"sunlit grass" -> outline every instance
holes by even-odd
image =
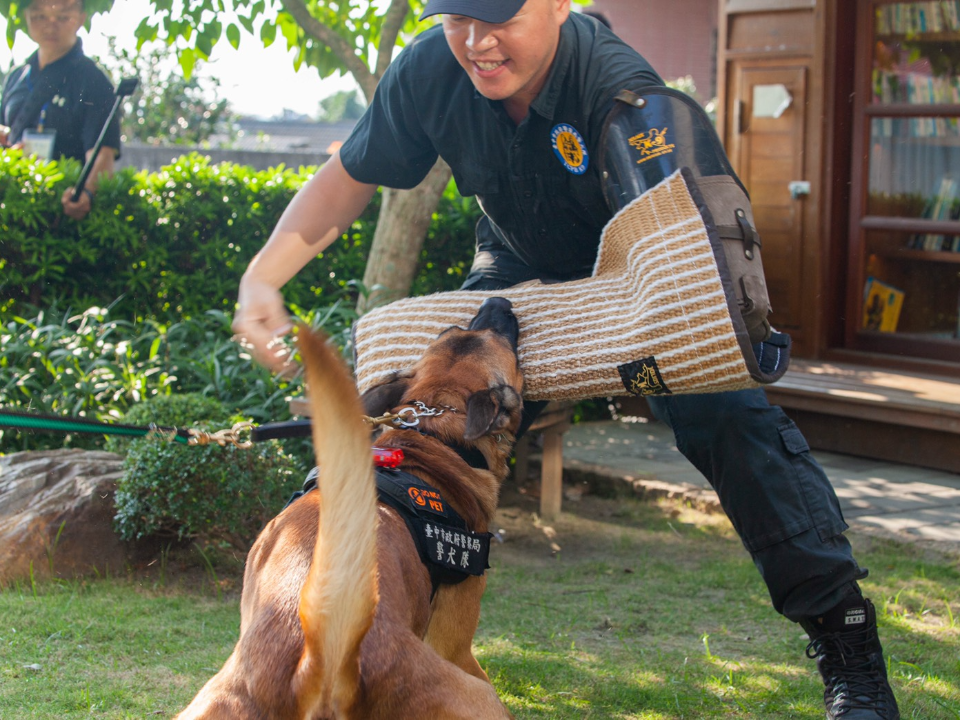
[[[475,654],[517,719],[550,718],[672,719],[677,718],[822,718],[821,685],[812,662],[803,656],[807,640],[800,628],[774,613],[758,574],[724,519],[666,503],[659,505],[587,497],[547,529],[523,505],[509,500],[498,518],[506,543],[495,545]],[[230,654],[238,633],[239,568],[219,563],[214,573],[194,556],[192,569],[184,571],[185,558],[170,557],[154,564],[150,573],[89,580],[15,584],[0,592],[0,718],[119,718],[170,717],[181,709]],[[853,534],[858,560],[872,571],[863,589],[876,603],[892,679],[904,717],[935,720],[960,718],[960,570],[957,557]]]

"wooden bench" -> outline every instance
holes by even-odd
[[[548,404],[530,427],[525,435],[518,441],[514,451],[515,460],[514,477],[520,483],[527,478],[529,470],[530,439],[532,434],[541,433],[543,441],[540,480],[540,515],[543,520],[552,521],[560,514],[562,497],[563,435],[570,428],[573,410],[575,403],[554,401]]]

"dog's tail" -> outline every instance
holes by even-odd
[[[306,373],[315,451],[319,470],[319,529],[311,566],[301,593],[299,611],[306,644],[297,674],[297,691],[304,718],[329,713],[338,717],[356,703],[360,679],[360,643],[372,625],[378,599],[376,556],[376,526],[377,504],[369,430],[362,420],[364,412],[353,381],[343,361],[322,337],[301,327],[298,337]]]

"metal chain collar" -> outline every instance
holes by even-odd
[[[414,401],[412,406],[403,407],[396,413],[386,413],[375,418],[364,416],[363,420],[373,426],[391,424],[397,427],[406,428],[414,428],[418,426],[422,417],[439,417],[447,411],[457,413],[457,409],[449,406],[443,406],[439,409],[429,407],[421,401]]]

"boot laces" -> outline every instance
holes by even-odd
[[[854,709],[877,709],[889,703],[887,682],[882,667],[878,667],[876,659],[870,651],[869,632],[826,633],[812,640],[805,649],[808,658],[817,660],[828,691],[833,697],[833,707],[836,715],[841,716]]]

